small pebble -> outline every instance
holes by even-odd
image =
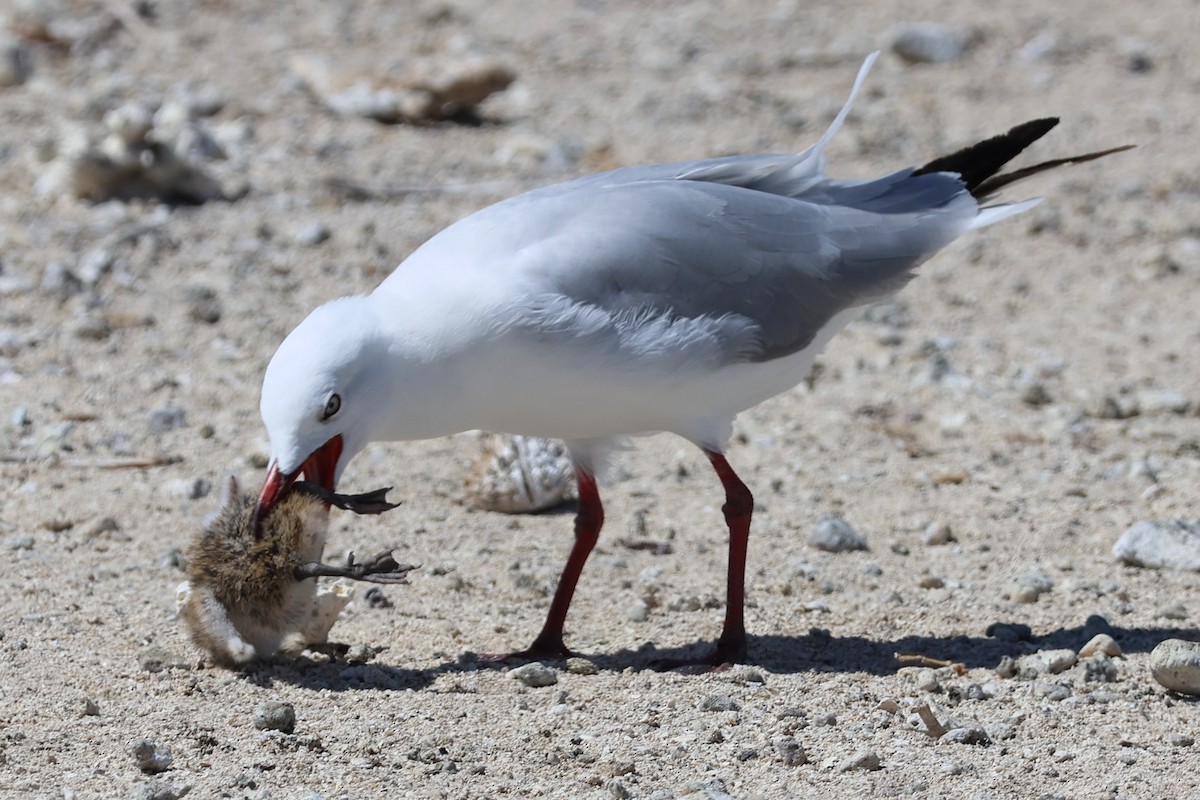
[[[147,781],[135,787],[130,796],[131,800],[178,800],[188,795],[194,789],[191,783],[166,785],[158,781]]]
[[[259,704],[255,711],[253,721],[255,727],[260,730],[274,730],[289,734],[294,732],[296,720],[296,716],[294,708],[291,704],[278,701],[268,700]]]
[[[925,21],[896,26],[891,32],[891,49],[904,60],[911,63],[949,63],[962,57],[969,47],[970,37],[941,23]]]
[[[8,537],[7,542],[7,549],[15,551],[27,551],[33,549],[35,542],[34,536],[25,534]]]
[[[393,607],[393,603],[380,588],[377,586],[368,589],[364,595],[364,600],[370,608],[377,609],[384,609]]]
[[[1015,579],[1009,586],[1007,592],[1008,596],[1017,602],[1024,603],[1035,603],[1041,595],[1050,592],[1054,585],[1053,580],[1044,571],[1037,569],[1026,573]]]
[[[986,731],[989,737],[993,741],[1003,741],[1015,739],[1017,731],[1015,724],[1004,722],[999,722],[987,726]]]
[[[843,519],[836,516],[828,516],[819,521],[817,525],[809,537],[809,543],[818,549],[829,552],[845,552],[869,549],[866,538]]]
[[[936,673],[933,669],[921,669],[916,676],[916,683],[918,688],[922,691],[932,693],[936,693],[941,691],[942,687]]]
[[[223,309],[216,291],[210,287],[193,285],[184,288],[184,301],[187,311],[188,318],[193,321],[208,324],[214,324],[220,321]]]
[[[1071,696],[1072,692],[1069,688],[1060,684],[1041,681],[1035,681],[1032,685],[1031,690],[1035,696],[1041,697],[1051,701],[1058,702],[1066,699]]]
[[[1030,641],[1033,637],[1032,629],[1028,625],[1021,623],[1003,623],[997,622],[989,625],[985,631],[985,635],[995,638],[1000,641],[1007,642]]]
[[[92,698],[85,698],[82,714],[84,716],[99,716],[100,712],[98,704]]]
[[[1168,639],[1159,643],[1150,653],[1150,667],[1152,676],[1160,685],[1172,691],[1190,695],[1200,695],[1200,642],[1177,639]]]
[[[938,739],[938,744],[988,745],[992,742],[989,735],[983,728],[974,726],[954,728],[948,731]]]
[[[1177,747],[1192,747],[1196,741],[1192,735],[1184,733],[1172,733],[1168,740],[1171,745]]]
[[[837,772],[864,771],[873,771],[881,769],[882,765],[880,756],[874,750],[862,750],[841,762],[837,767]]]
[[[639,598],[632,601],[625,610],[625,614],[628,619],[634,622],[644,622],[648,619],[649,613],[649,608],[646,602]]]
[[[22,39],[4,33],[0,38],[0,88],[14,87],[25,83],[32,72],[33,66],[33,61],[29,47]]]
[[[183,410],[173,408],[161,408],[149,413],[148,425],[150,434],[159,434],[184,427],[186,423],[186,416]]]
[[[314,247],[323,243],[330,239],[332,232],[328,226],[319,222],[313,222],[304,226],[296,233],[295,238],[296,243],[302,246],[310,247]]]
[[[711,712],[736,711],[740,710],[740,705],[729,696],[720,694],[711,694],[702,699],[698,707],[700,711]]]
[[[94,341],[101,341],[108,338],[112,332],[109,322],[102,316],[95,314],[86,314],[74,321],[70,327],[72,333],[76,338]]]
[[[598,673],[598,668],[596,664],[587,658],[574,656],[567,659],[566,665],[568,672],[573,674],[588,675],[594,675]]]
[[[627,800],[633,797],[632,792],[620,782],[613,780],[608,782],[606,787],[610,795],[620,800]]]
[[[174,653],[163,648],[152,646],[139,653],[138,660],[140,668],[144,671],[154,673],[173,668],[186,669],[191,667],[190,662]]]
[[[1046,671],[1052,674],[1058,674],[1067,670],[1074,666],[1077,660],[1076,654],[1073,650],[1067,649],[1057,649],[1053,650],[1039,651],[1036,655],[1046,666]]]
[[[129,751],[133,757],[136,765],[144,774],[157,774],[168,770],[173,762],[173,758],[168,747],[160,747],[147,739],[140,739],[130,742]]]
[[[532,662],[509,670],[509,677],[527,686],[536,688],[554,685],[558,683],[557,672],[552,668],[539,662]]]
[[[168,492],[171,496],[188,500],[200,499],[208,495],[211,490],[211,485],[206,479],[198,478],[183,478],[172,481],[167,485]]]
[[[111,517],[93,517],[87,521],[80,524],[77,530],[78,534],[83,537],[84,541],[89,541],[93,539],[125,539],[120,535],[122,526]]]
[[[921,537],[922,543],[927,546],[933,546],[945,544],[956,541],[951,528],[948,524],[944,523],[935,522],[929,524],[925,529]]]
[[[1086,681],[1107,683],[1116,682],[1118,675],[1117,666],[1108,655],[1098,652],[1081,661],[1084,668],[1084,676]]]
[[[776,753],[785,766],[797,766],[809,763],[807,754],[801,745],[793,736],[778,736],[771,740]]]
[[[1101,633],[1096,635],[1090,640],[1080,649],[1078,654],[1080,658],[1087,658],[1096,654],[1101,653],[1110,657],[1118,657],[1122,655],[1122,651],[1113,637],[1107,634]]]
[[[80,293],[84,287],[83,281],[71,271],[69,267],[58,261],[49,261],[44,268],[40,287],[43,292],[54,296],[61,300],[65,299]]]
[[[744,685],[749,684],[756,684],[761,685],[767,683],[761,671],[747,665],[736,665],[724,673],[723,677],[735,683]]]
[[[1187,608],[1181,603],[1175,603],[1163,607],[1158,610],[1157,615],[1162,618],[1174,620],[1186,620],[1188,616]]]
[[[350,646],[347,650],[345,656],[345,660],[351,663],[366,663],[370,661],[374,658],[378,651],[369,645],[357,643]]]

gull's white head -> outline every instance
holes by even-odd
[[[256,513],[261,520],[301,474],[332,492],[347,462],[368,443],[381,398],[379,368],[387,352],[374,309],[367,297],[346,297],[318,307],[282,342],[266,369],[259,409],[270,439],[271,461]]]

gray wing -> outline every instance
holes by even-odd
[[[557,210],[553,232],[523,250],[519,261],[550,291],[623,320],[704,320],[710,332],[721,336],[721,322],[728,322],[725,360],[771,360],[805,348],[827,322],[844,309],[882,298],[904,286],[920,263],[967,229],[978,208],[956,178],[937,174],[912,178],[910,170],[872,181],[853,183],[824,180],[798,197],[788,197],[777,172],[757,168],[765,157],[710,162],[706,179],[593,182],[582,192],[556,192],[546,198]],[[533,194],[518,215],[547,222]]]

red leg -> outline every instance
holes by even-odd
[[[589,556],[597,541],[604,519],[603,509],[594,477],[577,468],[578,508],[575,520],[575,541],[567,562],[562,573],[542,630],[529,647],[524,650],[495,658],[492,660],[556,658],[564,658],[572,655],[563,642],[563,630],[568,611],[580,575]]]
[[[705,449],[706,453],[726,492],[726,501],[722,508],[730,534],[728,565],[726,613],[721,635],[712,654],[696,659],[669,659],[658,662],[657,668],[671,669],[684,666],[707,665],[720,668],[747,660],[748,646],[744,623],[744,589],[749,530],[753,508],[753,495],[730,466],[722,453]]]
[[[726,502],[722,508],[730,533],[728,565],[726,613],[722,632],[710,662],[715,664],[738,663],[746,660],[748,649],[744,623],[744,604],[745,572],[749,532],[753,507],[753,495],[730,466],[723,454],[713,451],[705,451],[726,492]]]

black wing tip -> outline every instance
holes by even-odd
[[[996,174],[1006,164],[1034,142],[1043,137],[1061,121],[1059,117],[1047,117],[1031,120],[1013,127],[1007,131],[945,156],[937,158],[914,171],[914,176],[938,172],[949,172],[959,174],[968,190],[974,194],[977,187]]]

